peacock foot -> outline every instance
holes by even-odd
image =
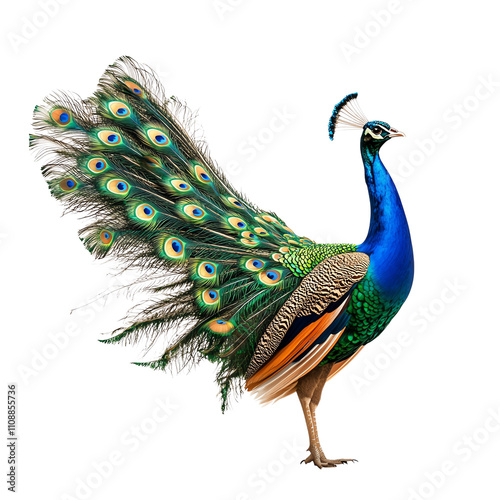
[[[336,467],[337,465],[346,464],[349,462],[357,462],[357,459],[327,459],[322,450],[314,449],[314,447],[309,456],[301,462],[307,464],[313,462],[318,468],[329,467]]]

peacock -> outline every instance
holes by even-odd
[[[152,69],[124,56],[108,67],[91,97],[83,100],[65,93],[50,95],[34,112],[34,132],[29,143],[45,161],[42,171],[52,195],[86,222],[78,235],[87,249],[98,259],[111,257],[126,269],[140,270],[142,283],[150,298],[133,317],[101,342],[112,344],[145,341],[149,347],[169,333],[168,346],[157,359],[135,363],[155,369],[180,369],[207,360],[216,364],[222,411],[227,409],[232,395],[240,395],[246,388],[262,403],[271,403],[296,392],[304,414],[309,438],[309,456],[302,461],[324,468],[355,461],[351,459],[327,459],[320,444],[315,415],[324,385],[385,329],[409,295],[414,275],[414,261],[409,227],[398,192],[379,155],[380,147],[392,138],[405,136],[385,122],[367,120],[357,102],[357,93],[349,94],[335,106],[329,124],[330,140],[340,128],[361,130],[361,153],[372,213],[367,236],[361,244],[320,244],[297,234],[274,212],[262,211],[234,189],[210,157],[205,143],[193,137],[193,114],[175,97],[168,98]]]

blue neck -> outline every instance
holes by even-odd
[[[362,142],[361,150],[365,171],[365,178],[369,193],[371,212],[370,224],[367,236],[364,242],[358,246],[358,251],[366,253],[370,256],[370,269],[374,280],[378,285],[382,294],[389,300],[404,300],[410,292],[414,272],[412,244],[408,225],[402,204],[394,182],[380,159],[378,149],[374,150]]]

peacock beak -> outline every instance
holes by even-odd
[[[389,137],[405,137],[406,135],[404,133],[393,128],[390,129]]]

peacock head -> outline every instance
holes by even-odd
[[[348,95],[336,105],[331,116],[329,126],[329,131],[330,139],[333,140],[335,131],[340,128],[347,129],[362,129],[361,143],[368,149],[374,152],[378,151],[383,144],[393,137],[404,137],[405,134],[391,127],[388,123],[381,121],[369,121],[362,112],[357,102],[358,93],[354,93]]]
[[[363,128],[362,139],[363,143],[375,149],[379,149],[385,142],[394,137],[404,137],[405,134],[391,127],[388,123],[380,121],[370,121],[365,124]]]

